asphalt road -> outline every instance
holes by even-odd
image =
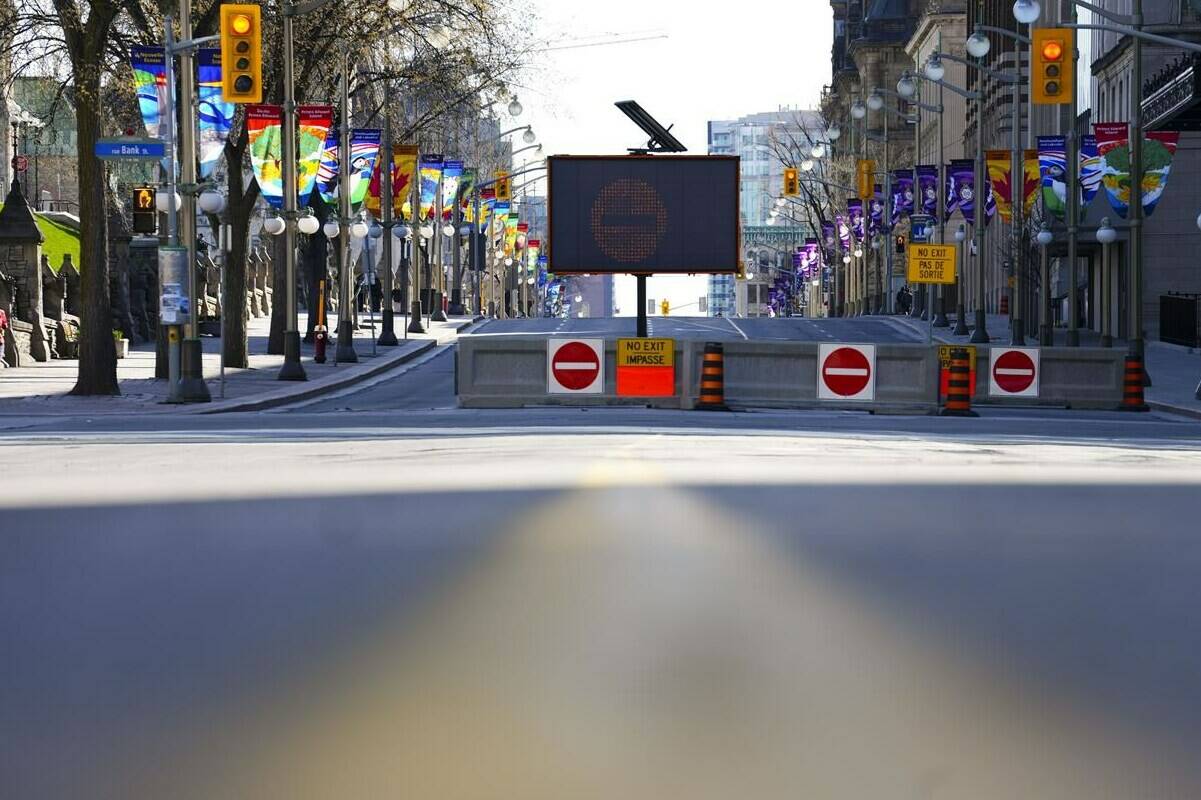
[[[717,318],[711,317],[653,316],[648,318],[648,334],[656,337],[725,341],[750,338],[773,340],[865,342],[903,342],[924,341],[921,337],[905,325],[880,318],[805,319],[800,317],[754,318]],[[586,335],[635,335],[636,319],[628,317],[618,318],[542,318],[491,320],[476,327],[471,333],[526,333]]]
[[[628,408],[469,411],[453,408],[453,355],[447,348],[352,391],[280,412],[213,416],[0,420],[0,457],[7,463],[0,506],[0,796],[7,798],[611,798],[616,797],[1201,798],[1201,538],[1201,425],[1167,416],[996,410],[974,420],[816,412],[713,414]]]

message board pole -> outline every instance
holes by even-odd
[[[638,310],[636,334],[637,338],[648,338],[647,301],[647,277],[644,273],[636,276],[637,284],[637,300]]]

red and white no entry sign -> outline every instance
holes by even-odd
[[[1034,348],[994,348],[991,352],[990,381],[989,396],[1012,397],[1037,397],[1039,393],[1039,350]]]
[[[854,345],[820,344],[819,349],[817,395],[820,400],[856,400],[873,401],[875,396],[875,345]]]
[[[548,394],[598,394],[603,392],[604,340],[596,339],[575,340],[549,339],[548,344]]]

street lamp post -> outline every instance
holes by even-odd
[[[1102,246],[1102,258],[1099,293],[1100,324],[1101,330],[1100,345],[1107,348],[1113,346],[1112,326],[1112,305],[1111,301],[1112,285],[1110,254],[1111,254],[1111,244],[1117,239],[1117,231],[1111,226],[1109,218],[1105,217],[1101,221],[1100,226],[1096,232],[1096,239]]]
[[[1053,346],[1053,334],[1050,319],[1050,276],[1048,254],[1047,249],[1055,237],[1045,221],[1037,236],[1041,256],[1040,273],[1039,301],[1040,305],[1039,322],[1039,342],[1041,346]]]

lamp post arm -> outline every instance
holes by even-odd
[[[1009,73],[1000,72],[976,63],[967,59],[956,56],[952,54],[940,52],[935,52],[932,56],[970,67],[978,70],[996,80],[1006,83],[1018,83],[1023,80],[1020,76]]]
[[[931,82],[965,98],[971,100],[980,100],[980,93],[963,89],[954,85],[941,80],[936,81],[932,80]]]
[[[505,137],[515,132],[524,130],[531,129],[532,125],[521,125],[523,126],[518,126],[503,132],[488,142],[490,144],[500,141]]]
[[[848,192],[857,193],[858,189],[849,187],[833,182],[812,178],[805,179],[802,179],[801,183],[817,183],[830,188],[833,188]]]
[[[506,175],[505,177],[510,178],[517,177],[525,174],[547,169],[546,165],[540,165],[517,172]],[[476,184],[474,188],[477,190],[491,186],[499,182],[500,178],[497,178],[486,182]]]
[[[1132,16],[1118,13],[1098,6],[1085,0],[1071,0],[1075,6],[1084,8],[1104,18],[1116,23],[1126,25],[1133,24],[1135,20]]]
[[[1028,45],[1032,42],[1031,38],[1017,32],[994,26],[991,26],[977,23],[975,26],[975,31],[981,31],[995,33]]]
[[[1186,41],[1179,39],[1146,32],[1119,25],[1068,23],[1064,23],[1062,27],[1078,29],[1099,30],[1127,35],[1139,39],[1156,43],[1163,44],[1201,54],[1201,44]]]

